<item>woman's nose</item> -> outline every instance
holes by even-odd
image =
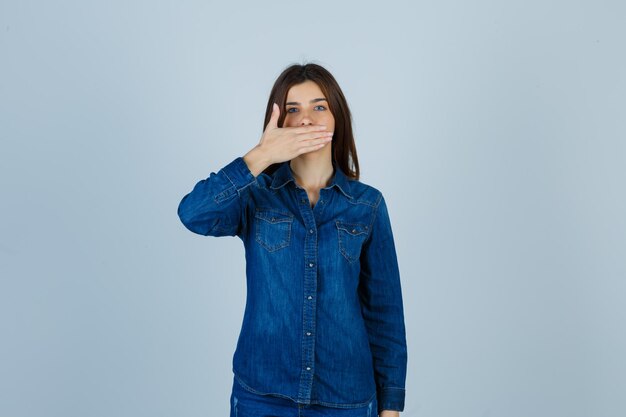
[[[307,115],[305,115],[301,118],[300,123],[302,126],[309,125],[315,124],[315,120],[313,120],[313,118]]]
[[[303,125],[313,125],[317,124],[317,121],[316,114],[312,111],[308,109],[302,109],[300,112],[300,124]]]

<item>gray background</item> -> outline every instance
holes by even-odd
[[[405,416],[458,417],[615,417],[626,414],[625,300],[626,254],[626,147],[625,6],[619,1],[492,1],[384,2],[383,6],[351,2],[158,2],[0,1],[0,416],[228,416],[232,359],[246,297],[244,248],[238,238],[206,238],[187,231],[176,216],[177,203],[196,183],[254,146],[261,137],[265,105],[274,80],[287,65],[311,61],[325,66],[336,76],[352,108],[362,181],[382,189],[388,202],[401,268],[409,350]]]

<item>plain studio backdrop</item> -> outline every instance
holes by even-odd
[[[274,79],[291,63],[315,62],[329,69],[342,87],[352,111],[362,180],[382,190],[387,200],[396,241],[404,297],[409,353],[405,417],[614,417],[626,415],[626,185],[626,6],[620,1],[464,1],[346,2],[74,1],[1,1],[0,11],[0,417],[227,416],[232,378],[232,356],[241,324],[246,297],[244,249],[238,237],[204,237],[187,231],[177,217],[177,205],[196,183],[254,146],[261,138],[265,108]]]

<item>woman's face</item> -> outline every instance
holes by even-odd
[[[326,125],[326,131],[334,132],[334,127],[335,120],[329,108],[326,98],[317,84],[310,79],[302,83],[292,86],[289,90],[287,96],[285,110],[285,118],[283,123],[283,127],[294,127],[310,125]]]

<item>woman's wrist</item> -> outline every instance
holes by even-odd
[[[247,165],[252,174],[256,177],[272,163],[269,158],[265,153],[259,146],[256,146],[243,156],[244,161]]]

